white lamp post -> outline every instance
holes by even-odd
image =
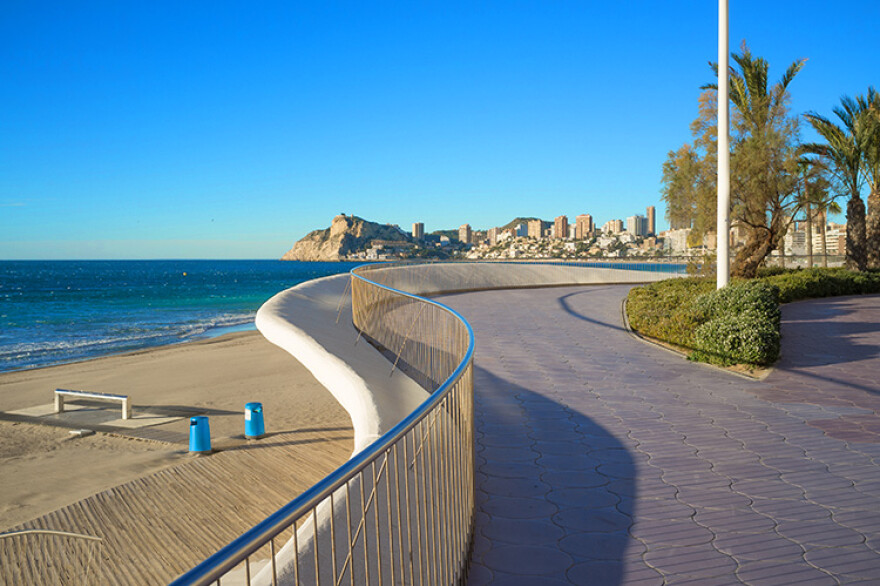
[[[729,216],[730,198],[729,143],[729,98],[728,94],[729,76],[729,49],[728,0],[719,0],[718,71],[718,126],[717,157],[718,161],[717,172],[717,288],[721,289],[729,283],[729,244],[730,222]]]

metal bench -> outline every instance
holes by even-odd
[[[83,398],[100,400],[119,401],[122,403],[122,419],[131,419],[131,404],[128,396],[75,390],[55,389],[55,413],[64,413],[64,397],[69,396],[77,398]]]

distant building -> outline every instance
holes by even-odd
[[[568,239],[572,240],[576,240],[577,238],[576,236],[577,232],[576,225],[569,225],[568,232]]]
[[[646,217],[639,215],[635,215],[627,218],[626,225],[626,231],[635,237],[646,236],[648,231],[648,220]]]
[[[691,229],[689,228],[682,228],[678,229],[671,229],[661,234],[664,244],[664,249],[674,255],[683,254],[687,251],[688,247],[687,239]]]
[[[590,238],[594,231],[594,226],[592,216],[589,214],[582,214],[575,217],[575,238],[579,240],[584,240]]]
[[[424,239],[424,223],[420,222],[417,222],[412,224],[412,236],[415,240],[420,241]]]
[[[498,227],[493,227],[488,230],[487,235],[489,246],[494,246],[497,244],[499,236],[501,231]]]
[[[623,224],[622,220],[617,219],[606,222],[603,226],[603,232],[607,234],[617,234],[623,232]]]
[[[654,236],[656,235],[656,211],[654,206],[647,206],[647,234]]]
[[[529,220],[527,227],[527,233],[529,238],[533,238],[539,240],[543,238],[543,222],[540,220]]]
[[[518,223],[513,229],[513,236],[518,238],[521,237],[528,237],[528,226],[524,223]]]
[[[786,234],[783,240],[783,249],[786,255],[806,255],[806,236],[805,232],[797,230],[789,230]]]
[[[465,224],[459,227],[459,239],[461,243],[466,244],[471,244],[473,241],[473,235],[471,227],[469,224]]]
[[[827,254],[832,256],[845,254],[846,231],[845,224],[833,224],[829,224],[830,228],[826,230],[826,250]],[[822,255],[822,248],[821,225],[815,231],[813,237],[813,249],[814,255]]]
[[[568,239],[568,220],[567,216],[563,215],[555,218],[554,222],[553,231],[553,237],[559,239]]]

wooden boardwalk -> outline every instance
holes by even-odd
[[[205,558],[302,492],[349,458],[353,443],[351,430],[328,429],[278,434],[253,442],[241,442],[209,456],[193,457],[189,461],[105,491],[11,529],[48,529],[98,536],[103,541],[97,542],[51,536],[28,535],[0,540],[0,584],[164,584]]]

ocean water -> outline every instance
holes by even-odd
[[[45,366],[207,337],[239,329],[251,329],[256,311],[262,303],[280,291],[310,279],[348,271],[358,263],[286,262],[265,260],[175,261],[0,261],[0,372]]]

